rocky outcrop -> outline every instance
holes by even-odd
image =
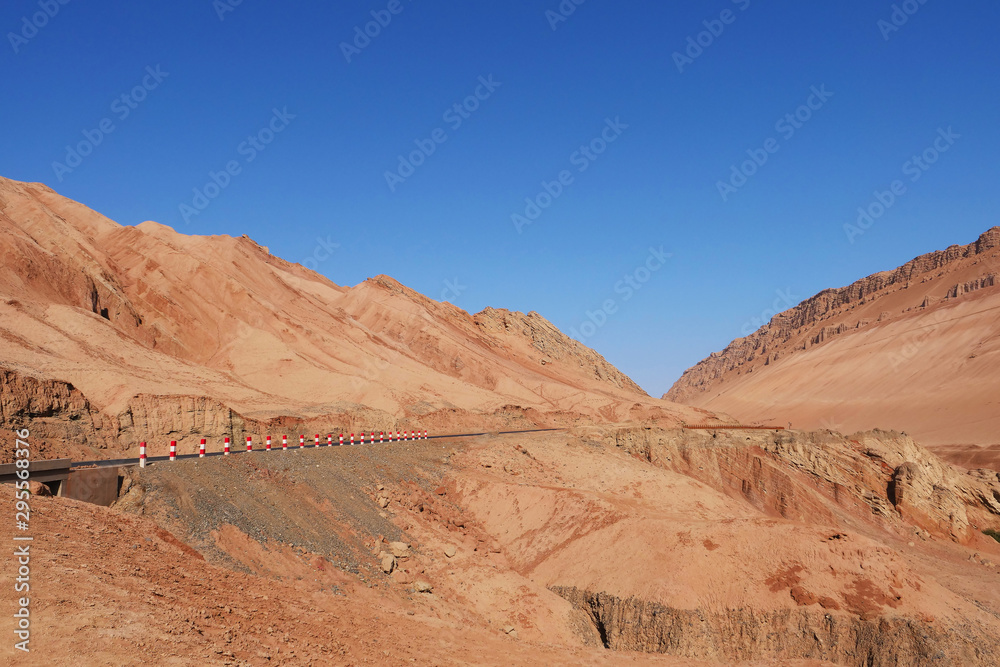
[[[865,432],[846,437],[834,432],[665,430],[653,428],[617,429],[609,438],[614,445],[658,465],[690,476],[736,497],[743,498],[761,510],[787,519],[824,522],[833,525],[846,514],[889,528],[907,523],[939,538],[963,544],[983,543],[982,530],[1000,527],[1000,474],[990,471],[965,471],[947,464],[903,434],[883,431]]]
[[[996,275],[991,273],[985,276],[963,283],[957,284],[947,292],[946,298],[957,298],[965,294],[971,293],[984,288],[996,286]]]
[[[660,653],[732,664],[743,661],[804,659],[821,660],[843,665],[996,665],[1000,659],[995,640],[987,630],[971,623],[951,627],[928,619],[889,616],[867,619],[855,614],[826,610],[819,607],[762,611],[749,608],[716,610],[671,608],[661,604],[634,598],[622,599],[609,594],[564,587],[552,587],[554,591],[587,615],[603,645],[611,650]]]
[[[648,395],[634,381],[611,364],[600,354],[566,335],[544,317],[533,311],[527,314],[500,309],[488,308],[474,315],[474,320],[480,330],[499,342],[506,339],[520,338],[536,352],[540,364],[545,365],[560,362],[562,367],[572,369],[577,368],[590,378],[642,396]]]
[[[41,379],[12,370],[0,368],[0,427],[8,432],[15,429],[28,429],[31,435],[32,459],[55,458],[73,452],[100,451],[117,441],[117,422],[93,409],[86,397],[71,384],[54,380]],[[13,462],[13,448],[4,448],[0,453],[0,463]],[[65,443],[72,443],[68,449]]]

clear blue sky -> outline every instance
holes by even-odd
[[[552,19],[560,0],[496,2],[243,2],[222,12],[231,0],[182,0],[178,2],[10,0],[0,9],[0,64],[4,73],[0,175],[45,183],[126,225],[152,219],[191,234],[246,234],[292,262],[327,256],[316,238],[339,246],[316,268],[338,284],[352,285],[383,272],[434,298],[446,297],[472,313],[489,306],[538,311],[563,329],[590,334],[585,341],[657,396],[686,368],[725,345],[773,307],[902,263],[921,253],[972,240],[999,221],[1000,6],[991,0],[904,2],[914,13],[890,32],[893,2],[639,1],[586,0],[565,21]],[[852,244],[844,228],[897,179],[907,190]],[[232,160],[240,173],[187,223],[180,207]],[[718,185],[770,139],[777,152],[724,201]],[[563,191],[520,234],[511,219],[565,170]],[[400,158],[434,137],[446,139],[403,182],[386,183]],[[369,43],[345,56],[343,44],[388,7],[399,10]],[[937,143],[949,149],[924,171],[904,163],[934,146],[940,127],[961,136]],[[271,124],[274,108],[296,117],[273,122],[281,129],[261,151],[242,143]],[[66,155],[104,122],[114,130],[78,162]],[[673,255],[654,273],[640,269],[659,247]],[[610,299],[613,307],[602,327],[580,327],[599,309]],[[614,139],[600,155],[576,153],[603,134]],[[675,56],[708,29],[694,57],[679,67]],[[462,115],[444,113],[478,91]],[[809,120],[776,126],[777,121],[797,111]],[[833,93],[824,101],[810,95],[813,86]],[[637,292],[621,280],[647,280]],[[628,125],[605,131],[607,118]]]

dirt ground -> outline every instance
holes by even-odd
[[[165,463],[131,471],[118,504],[108,509],[57,498],[32,497],[32,653],[15,655],[9,641],[0,651],[11,664],[164,665],[210,664],[231,665],[602,665],[835,664],[796,647],[797,633],[828,632],[829,641],[846,641],[842,635],[910,623],[929,645],[954,624],[990,628],[1000,606],[977,592],[996,585],[997,571],[963,549],[934,541],[916,549],[876,531],[782,520],[681,473],[665,470],[582,433],[556,432],[267,453]],[[732,659],[716,643],[720,636],[748,635],[770,654]],[[8,557],[0,570],[3,606],[13,608],[13,568]],[[767,625],[785,648],[771,648],[755,623]],[[679,625],[666,632],[655,614],[671,615]],[[821,606],[822,595],[838,601],[837,609]],[[903,643],[896,654],[924,650]],[[0,539],[12,544],[10,527],[3,528]]]

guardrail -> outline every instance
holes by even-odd
[[[29,473],[29,480],[47,483],[67,480],[71,471],[72,463],[71,459],[54,459],[52,460],[42,460],[30,461],[27,469]],[[0,483],[12,483],[18,480],[16,463],[0,464]]]
[[[785,426],[758,426],[740,425],[725,424],[721,425],[684,425],[683,428],[691,430],[785,430]]]

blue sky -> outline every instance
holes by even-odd
[[[40,181],[126,225],[154,219],[189,234],[247,234],[277,255],[312,266],[339,284],[351,285],[381,273],[473,312],[489,306],[537,312],[578,335],[657,396],[688,367],[795,301],[952,244],[969,242],[999,221],[1000,45],[995,37],[1000,7],[989,0],[813,3],[748,0],[613,3],[606,0],[468,3],[409,0],[342,3],[186,0],[178,2],[10,0],[0,10],[0,62],[7,84],[1,109],[0,174],[17,180]],[[880,215],[849,233],[861,207]]]

